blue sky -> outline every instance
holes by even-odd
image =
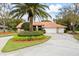
[[[47,12],[53,17],[51,18],[55,18],[56,15],[60,12],[59,9],[65,7],[66,7],[71,4],[67,3],[48,3],[50,4],[46,4],[48,5],[50,10],[47,10]]]

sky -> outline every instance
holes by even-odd
[[[51,18],[56,18],[56,15],[60,12],[59,8],[60,9],[64,7],[68,7],[67,6],[72,4],[69,3],[49,3],[48,6],[49,6],[49,10],[46,11],[53,17]]]
[[[56,15],[61,11],[59,9],[64,7],[68,7],[66,6],[70,5],[70,3],[47,3],[48,7],[49,5],[49,11],[47,8],[46,11],[47,12],[52,16],[52,19],[49,18],[47,19],[52,21],[55,17],[56,19]],[[24,16],[23,19],[26,19],[27,17],[28,16]],[[35,20],[38,21],[38,19]]]

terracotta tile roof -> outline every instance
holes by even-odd
[[[65,26],[57,24],[54,22],[36,22],[32,24],[35,25],[41,25],[46,28],[61,28],[65,27]]]
[[[41,22],[35,22],[34,21],[33,26],[43,26],[45,25]]]
[[[34,21],[33,26],[42,26],[46,28],[62,28],[67,27],[59,24],[57,24],[54,22],[35,22]],[[20,23],[19,26],[18,24],[16,28],[21,28],[21,27],[23,23]]]

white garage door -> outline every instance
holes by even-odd
[[[57,29],[55,28],[45,28],[47,34],[48,33],[57,33]]]
[[[58,31],[58,33],[64,33],[64,28],[59,28]]]
[[[48,33],[64,33],[64,28],[57,28],[59,29],[55,28],[45,28],[47,34]]]

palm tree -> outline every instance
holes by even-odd
[[[52,17],[45,11],[47,7],[48,10],[49,8],[46,4],[34,3],[19,3],[21,4],[17,3],[19,4],[15,4],[13,8],[14,9],[12,9],[10,14],[14,15],[12,16],[14,17],[16,17],[20,18],[27,14],[28,15],[28,19],[30,23],[29,30],[32,31],[33,31],[33,25],[32,27],[33,21],[34,20],[36,19],[34,18],[42,18],[42,19],[50,17]]]

